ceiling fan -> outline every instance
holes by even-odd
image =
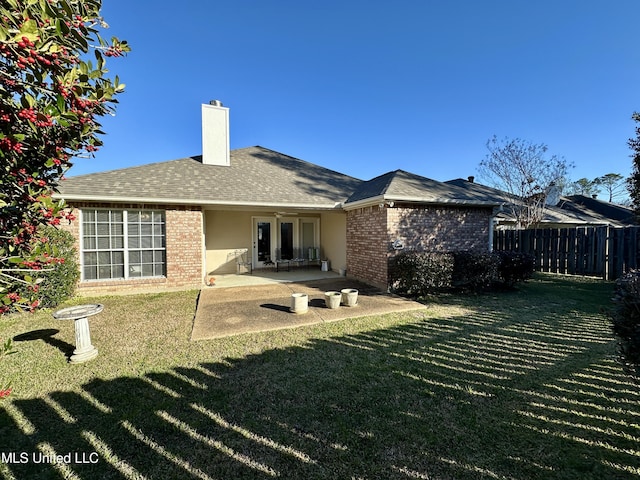
[[[286,212],[280,211],[278,212],[274,212],[274,216],[277,218],[280,218],[284,216],[296,216],[299,214],[295,212]]]

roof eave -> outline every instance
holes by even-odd
[[[427,199],[420,197],[412,197],[388,195],[379,195],[377,196],[343,204],[344,210],[349,210],[371,206],[379,205],[385,202],[395,202],[412,203],[430,205],[445,205],[479,207],[496,207],[502,204],[495,201],[488,202],[476,201],[472,201],[461,199]]]
[[[179,205],[216,206],[270,208],[287,208],[329,210],[336,210],[342,208],[342,203],[338,202],[318,204],[297,203],[285,202],[261,202],[206,200],[201,199],[138,197],[77,195],[56,193],[52,197],[59,200],[62,199],[69,203],[75,202],[108,203],[135,203],[146,204]]]

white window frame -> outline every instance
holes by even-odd
[[[134,276],[130,275],[130,263],[129,256],[131,252],[138,251],[143,251],[164,252],[164,272],[167,268],[166,247],[166,211],[157,209],[142,209],[96,208],[85,207],[80,209],[79,224],[79,233],[81,282],[102,282],[158,278],[166,278],[166,275],[138,275]],[[99,249],[96,242],[96,248],[89,249],[85,248],[84,216],[85,212],[90,210],[96,212],[102,211],[113,212],[122,212],[123,244],[122,248]],[[159,247],[137,248],[129,247],[128,217],[130,212],[143,212],[158,213],[163,215],[163,227],[164,247]],[[111,278],[97,278],[85,279],[85,253],[113,252],[122,250],[124,259],[124,276]],[[152,231],[151,239],[155,238],[154,232]],[[96,231],[95,238],[99,237]],[[109,225],[112,224],[110,218]]]

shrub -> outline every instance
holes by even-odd
[[[452,277],[452,286],[467,290],[478,291],[491,287],[494,282],[498,277],[498,267],[500,259],[494,253],[479,253],[464,251],[453,252],[454,267]]]
[[[634,270],[622,276],[616,281],[613,300],[614,306],[610,314],[613,331],[618,338],[618,349],[621,362],[626,372],[632,375],[636,380],[640,379],[640,271]]]
[[[77,261],[77,251],[74,244],[74,238],[72,234],[52,226],[40,227],[39,233],[55,253],[58,260],[42,270],[34,271],[34,276],[40,279],[38,284],[24,287],[22,294],[26,294],[28,290],[35,290],[39,302],[38,306],[42,308],[51,308],[55,307],[74,294],[80,273]]]
[[[531,278],[534,272],[535,257],[531,254],[509,251],[494,253],[499,259],[499,263],[497,271],[499,279],[507,286],[511,286],[520,281],[524,281]]]
[[[430,252],[403,252],[396,256],[391,267],[391,281],[392,289],[399,294],[415,296],[424,296],[450,287],[453,269],[453,258],[451,254]]]

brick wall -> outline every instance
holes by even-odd
[[[402,241],[408,250],[425,251],[449,251],[462,250],[482,252],[489,250],[489,220],[492,212],[492,208],[479,208],[444,206],[401,206],[397,208],[390,208],[386,210],[388,215],[388,232],[392,242],[397,239]]]
[[[347,275],[373,285],[386,288],[388,280],[388,263],[387,259],[389,239],[387,232],[387,218],[386,209],[381,209],[377,206],[357,209],[347,212]]]
[[[83,294],[94,293],[118,293],[124,291],[143,291],[200,287],[204,279],[203,264],[203,249],[202,212],[200,207],[194,206],[175,206],[142,204],[70,203],[76,220],[69,224],[61,226],[72,233],[76,239],[76,248],[80,253],[80,219],[79,209],[86,208],[135,209],[165,210],[166,258],[166,278],[140,278],[125,280],[82,281],[78,286],[78,292]]]
[[[446,206],[420,206],[396,204],[394,208],[373,206],[358,209],[347,212],[347,275],[385,289],[388,284],[388,271],[389,259],[395,254],[391,244],[396,240],[401,241],[406,250],[425,251],[452,251],[456,250],[489,251],[489,220],[492,212],[492,208],[477,208]]]

